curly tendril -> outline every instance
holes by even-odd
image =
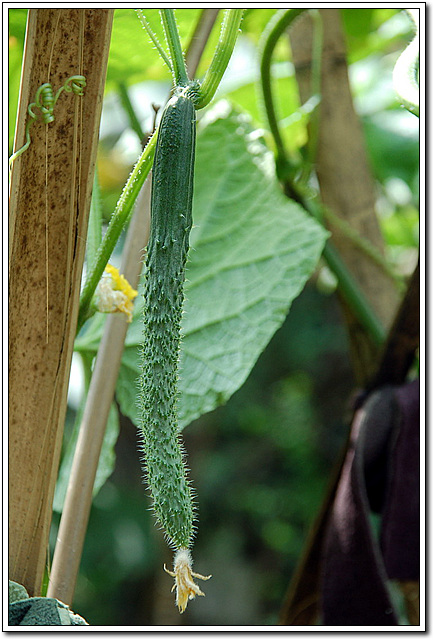
[[[35,94],[35,101],[28,105],[27,112],[30,117],[27,123],[25,133],[26,143],[9,158],[9,168],[12,164],[30,145],[30,129],[32,125],[38,118],[38,113],[34,113],[37,108],[43,123],[48,124],[54,121],[54,109],[58,99],[63,91],[68,93],[72,92],[76,95],[83,96],[86,83],[85,77],[80,75],[74,75],[67,79],[64,84],[58,90],[55,95],[51,83],[43,83],[37,90]]]

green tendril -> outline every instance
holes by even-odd
[[[86,83],[85,77],[80,75],[74,75],[67,79],[63,86],[60,87],[55,95],[51,83],[43,83],[37,90],[35,94],[35,101],[29,104],[27,110],[30,118],[27,123],[25,131],[26,143],[9,158],[9,168],[12,164],[31,144],[30,134],[30,129],[33,124],[38,118],[38,114],[33,110],[38,109],[42,120],[45,124],[49,124],[54,121],[54,108],[62,92],[72,92],[76,95],[83,96]]]

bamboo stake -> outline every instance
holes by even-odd
[[[99,125],[113,10],[73,9],[29,9],[15,149],[23,145],[28,103],[33,102],[36,91],[43,83],[50,82],[55,92],[69,76],[78,74],[86,76],[85,96],[63,93],[55,107],[55,121],[47,125],[38,121],[32,126],[30,147],[14,162],[10,188],[9,351],[9,578],[25,586],[30,595],[39,595],[46,561],[53,497],[62,440],[70,366],[75,335],[79,293],[97,145]]]
[[[110,315],[107,319],[98,352],[87,398],[73,461],[52,564],[47,595],[68,604],[72,603],[92,501],[93,488],[109,412],[114,395],[128,325],[124,316]],[[130,224],[124,246],[122,263],[120,271],[127,279],[133,287],[137,288],[141,271],[143,250],[147,243],[149,232],[150,210],[150,177],[149,175],[141,192],[139,203]]]

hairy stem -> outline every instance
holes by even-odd
[[[102,238],[102,215],[98,175],[97,171],[95,171],[89,217],[86,250],[86,261],[88,264],[93,262],[97,253],[98,247],[100,246]]]
[[[234,49],[244,11],[243,9],[226,9],[224,16],[220,36],[213,58],[202,82],[196,107],[198,109],[205,107],[213,98],[224,74]]]
[[[305,9],[280,10],[269,23],[264,33],[260,45],[261,55],[260,69],[261,73],[260,78],[263,102],[270,130],[276,146],[277,154],[277,162],[278,166],[285,167],[291,174],[299,164],[289,157],[282,138],[279,125],[276,114],[273,96],[271,73],[271,64],[273,52],[278,41],[283,33],[301,13],[307,10]]]
[[[80,299],[77,333],[79,332],[88,316],[90,303],[95,290],[124,227],[129,220],[137,197],[152,166],[157,136],[157,130],[151,138],[137,162],[123,190],[111,219],[109,225],[84,286]]]
[[[161,9],[160,13],[165,33],[167,43],[169,48],[174,82],[176,86],[182,87],[187,86],[189,82],[177,26],[173,9]]]

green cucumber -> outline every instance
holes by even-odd
[[[178,370],[184,291],[185,267],[189,246],[189,237],[192,224],[192,209],[196,124],[195,106],[187,88],[171,98],[164,110],[160,124],[153,167],[151,205],[151,227],[145,274],[145,291],[144,326],[139,401],[143,450],[146,467],[145,473],[150,490],[157,519],[165,531],[169,544],[176,549],[189,549],[194,531],[194,512],[191,487],[187,478],[182,444],[179,433],[177,409],[178,385]]]

